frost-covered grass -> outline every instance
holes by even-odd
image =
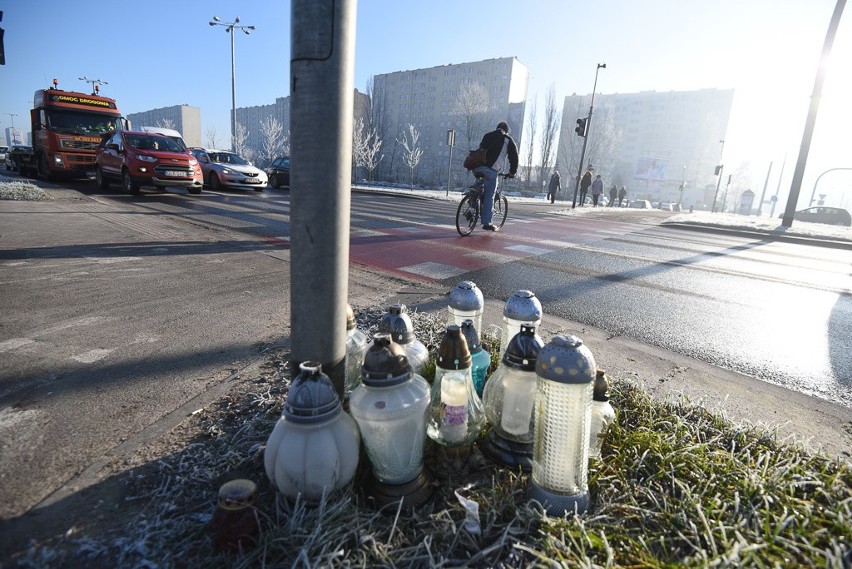
[[[36,201],[46,199],[46,195],[44,191],[31,182],[17,178],[13,178],[0,174],[0,200],[17,200]]]
[[[706,226],[745,230],[768,233],[776,235],[787,235],[852,241],[852,228],[848,227],[804,222],[794,220],[791,228],[784,228],[779,217],[759,216],[748,216],[726,213],[695,212],[678,214],[668,218],[662,223],[686,223]]]
[[[262,462],[264,444],[281,412],[289,384],[288,355],[284,352],[269,360],[243,389],[196,414],[187,427],[192,436],[178,451],[148,465],[155,473],[126,475],[127,502],[140,505],[120,529],[93,536],[80,531],[32,548],[20,563],[32,567],[644,567],[810,567],[847,568],[852,560],[852,473],[848,464],[779,443],[772,432],[735,424],[688,401],[657,402],[628,378],[612,378],[611,395],[618,417],[604,446],[602,458],[591,463],[588,480],[593,502],[589,512],[579,517],[548,517],[538,504],[525,499],[530,476],[492,465],[475,447],[468,459],[451,458],[430,443],[425,459],[436,480],[436,496],[417,511],[371,509],[354,483],[315,508],[284,502],[266,478]],[[233,476],[252,478],[258,485],[257,514],[260,530],[257,545],[243,554],[229,557],[214,550],[209,526],[219,484]],[[442,316],[412,312],[416,334],[434,354],[446,323]],[[359,327],[374,333],[383,310],[376,307],[356,311]],[[478,504],[478,518],[466,526],[465,499]],[[484,345],[495,344],[497,339],[485,333]],[[362,459],[361,473],[370,465]]]

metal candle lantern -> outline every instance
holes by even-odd
[[[446,446],[460,446],[467,445],[475,441],[485,424],[485,419],[480,398],[474,389],[471,371],[471,360],[466,341],[458,326],[450,325],[441,343],[432,389],[430,417],[427,429],[428,436],[439,444]]]
[[[351,305],[347,305],[347,323],[346,356],[344,394],[347,399],[352,390],[360,382],[361,368],[368,343],[367,337],[364,332],[357,328],[354,312]]]
[[[469,319],[465,319],[461,326],[461,331],[467,342],[471,357],[471,374],[475,390],[480,397],[482,396],[488,370],[491,364],[491,357],[490,353],[483,349],[478,331],[475,327],[473,321]]]
[[[390,334],[394,342],[401,345],[410,364],[416,373],[421,373],[429,358],[429,352],[423,343],[416,339],[413,329],[413,325],[410,318],[406,312],[405,304],[397,304],[389,307],[378,324],[379,331]]]
[[[588,468],[588,443],[593,384],[596,372],[596,365],[591,351],[575,336],[557,335],[539,351],[536,368],[537,386],[532,473],[529,497],[540,502],[550,515],[560,516],[566,513],[584,513],[590,504],[587,480]]]
[[[501,358],[509,342],[520,330],[521,324],[528,324],[534,326],[537,330],[540,326],[542,317],[542,306],[534,293],[528,290],[518,290],[511,295],[504,306],[501,336],[501,345],[499,354]]]
[[[477,331],[481,333],[482,329],[482,318],[484,307],[484,299],[482,293],[475,283],[468,281],[462,281],[450,292],[448,308],[448,325],[457,325],[461,326],[466,319],[471,319]]]
[[[418,506],[431,495],[430,481],[423,467],[423,455],[426,438],[426,422],[430,399],[430,387],[423,377],[414,373],[401,347],[392,341],[389,334],[377,334],[366,355],[362,370],[362,383],[353,390],[350,400],[350,410],[359,427],[367,454],[370,460],[374,479],[367,484],[368,494],[381,506],[402,500],[404,506]]]
[[[483,402],[487,419],[493,426],[483,445],[484,452],[496,462],[526,471],[530,471],[533,454],[534,413],[537,382],[536,367],[538,354],[544,343],[532,326],[522,325],[519,333],[509,342],[500,365],[490,378],[484,389]]]
[[[300,496],[309,503],[316,503],[322,500],[323,496],[343,487],[352,480],[356,471],[359,457],[360,437],[357,425],[351,416],[343,412],[341,402],[331,381],[322,371],[319,362],[305,362],[300,365],[301,372],[292,382],[286,399],[282,416],[276,424],[267,442],[264,459],[265,470],[271,481],[283,495],[292,500]]]

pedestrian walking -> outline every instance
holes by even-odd
[[[616,201],[618,192],[617,186],[614,184],[609,190],[609,202],[608,206],[613,207]]]
[[[501,169],[505,167],[507,159],[509,167],[508,177],[514,177],[518,167],[519,158],[515,142],[509,134],[509,128],[506,122],[500,121],[495,130],[485,134],[478,147],[486,149],[486,157],[485,164],[472,171],[476,174],[483,176],[485,189],[482,206],[482,217],[483,229],[489,231],[496,231],[496,227],[491,223],[493,214],[493,201],[497,186],[498,175]]]
[[[621,207],[625,198],[627,194],[627,190],[626,190],[625,186],[622,186],[618,193],[619,203],[619,207]]]
[[[560,175],[558,171],[554,171],[550,179],[548,189],[547,199],[549,199],[551,204],[555,202],[556,193],[561,189],[561,179]]]
[[[581,179],[580,184],[580,196],[579,205],[582,206],[584,205],[587,193],[592,183],[592,174],[591,170],[587,170]]]
[[[600,197],[603,193],[603,183],[601,177],[601,175],[597,175],[592,185],[592,193],[593,207],[597,207]]]

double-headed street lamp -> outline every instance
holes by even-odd
[[[109,83],[100,79],[89,79],[86,75],[77,79],[92,84],[92,95],[99,95],[99,85],[106,85]]]
[[[256,29],[254,25],[238,25],[240,21],[239,17],[235,18],[234,22],[222,22],[218,16],[214,16],[212,21],[208,22],[210,26],[221,26],[225,27],[226,32],[230,34],[231,40],[231,67],[232,83],[231,87],[232,95],[231,139],[231,150],[235,151],[236,121],[235,88],[235,68],[234,45],[234,30],[240,30],[247,35]]]

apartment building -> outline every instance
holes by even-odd
[[[461,164],[469,148],[476,148],[483,134],[501,121],[506,121],[515,140],[520,144],[528,87],[529,71],[515,56],[468,63],[451,64],[429,68],[375,75],[373,81],[371,120],[383,141],[381,153],[385,156],[377,169],[378,179],[389,181],[409,181],[409,170],[403,161],[404,149],[398,141],[409,134],[409,125],[413,125],[420,137],[418,144],[424,153],[415,171],[415,183],[446,184],[450,151],[448,144],[448,130],[455,130],[455,144],[452,169],[462,179],[465,173]]]
[[[276,98],[274,104],[237,108],[236,112],[237,124],[242,125],[246,130],[246,141],[245,145],[258,163],[263,162],[260,158],[264,144],[264,126],[271,119],[276,119],[282,128],[282,133],[289,141],[290,125],[290,96]],[[355,89],[353,103],[353,116],[356,120],[360,116],[364,116],[369,108],[369,97]]]
[[[596,173],[602,174],[606,188],[625,185],[631,198],[679,202],[686,206],[706,207],[707,187],[716,185],[715,166],[720,163],[722,143],[726,135],[734,94],[733,90],[702,89],[693,91],[647,92],[619,94],[596,94],[583,168],[591,163]],[[592,94],[582,96],[574,94],[565,98],[557,159],[557,166],[572,184],[577,175],[583,138],[575,133],[576,119],[588,116]],[[684,185],[682,202],[680,192]]]
[[[172,128],[180,132],[184,140],[188,146],[202,146],[201,119],[201,113],[199,108],[186,105],[175,105],[136,113],[128,114],[127,118],[133,127],[150,126],[156,126]],[[223,134],[222,138],[230,147],[230,132]]]

